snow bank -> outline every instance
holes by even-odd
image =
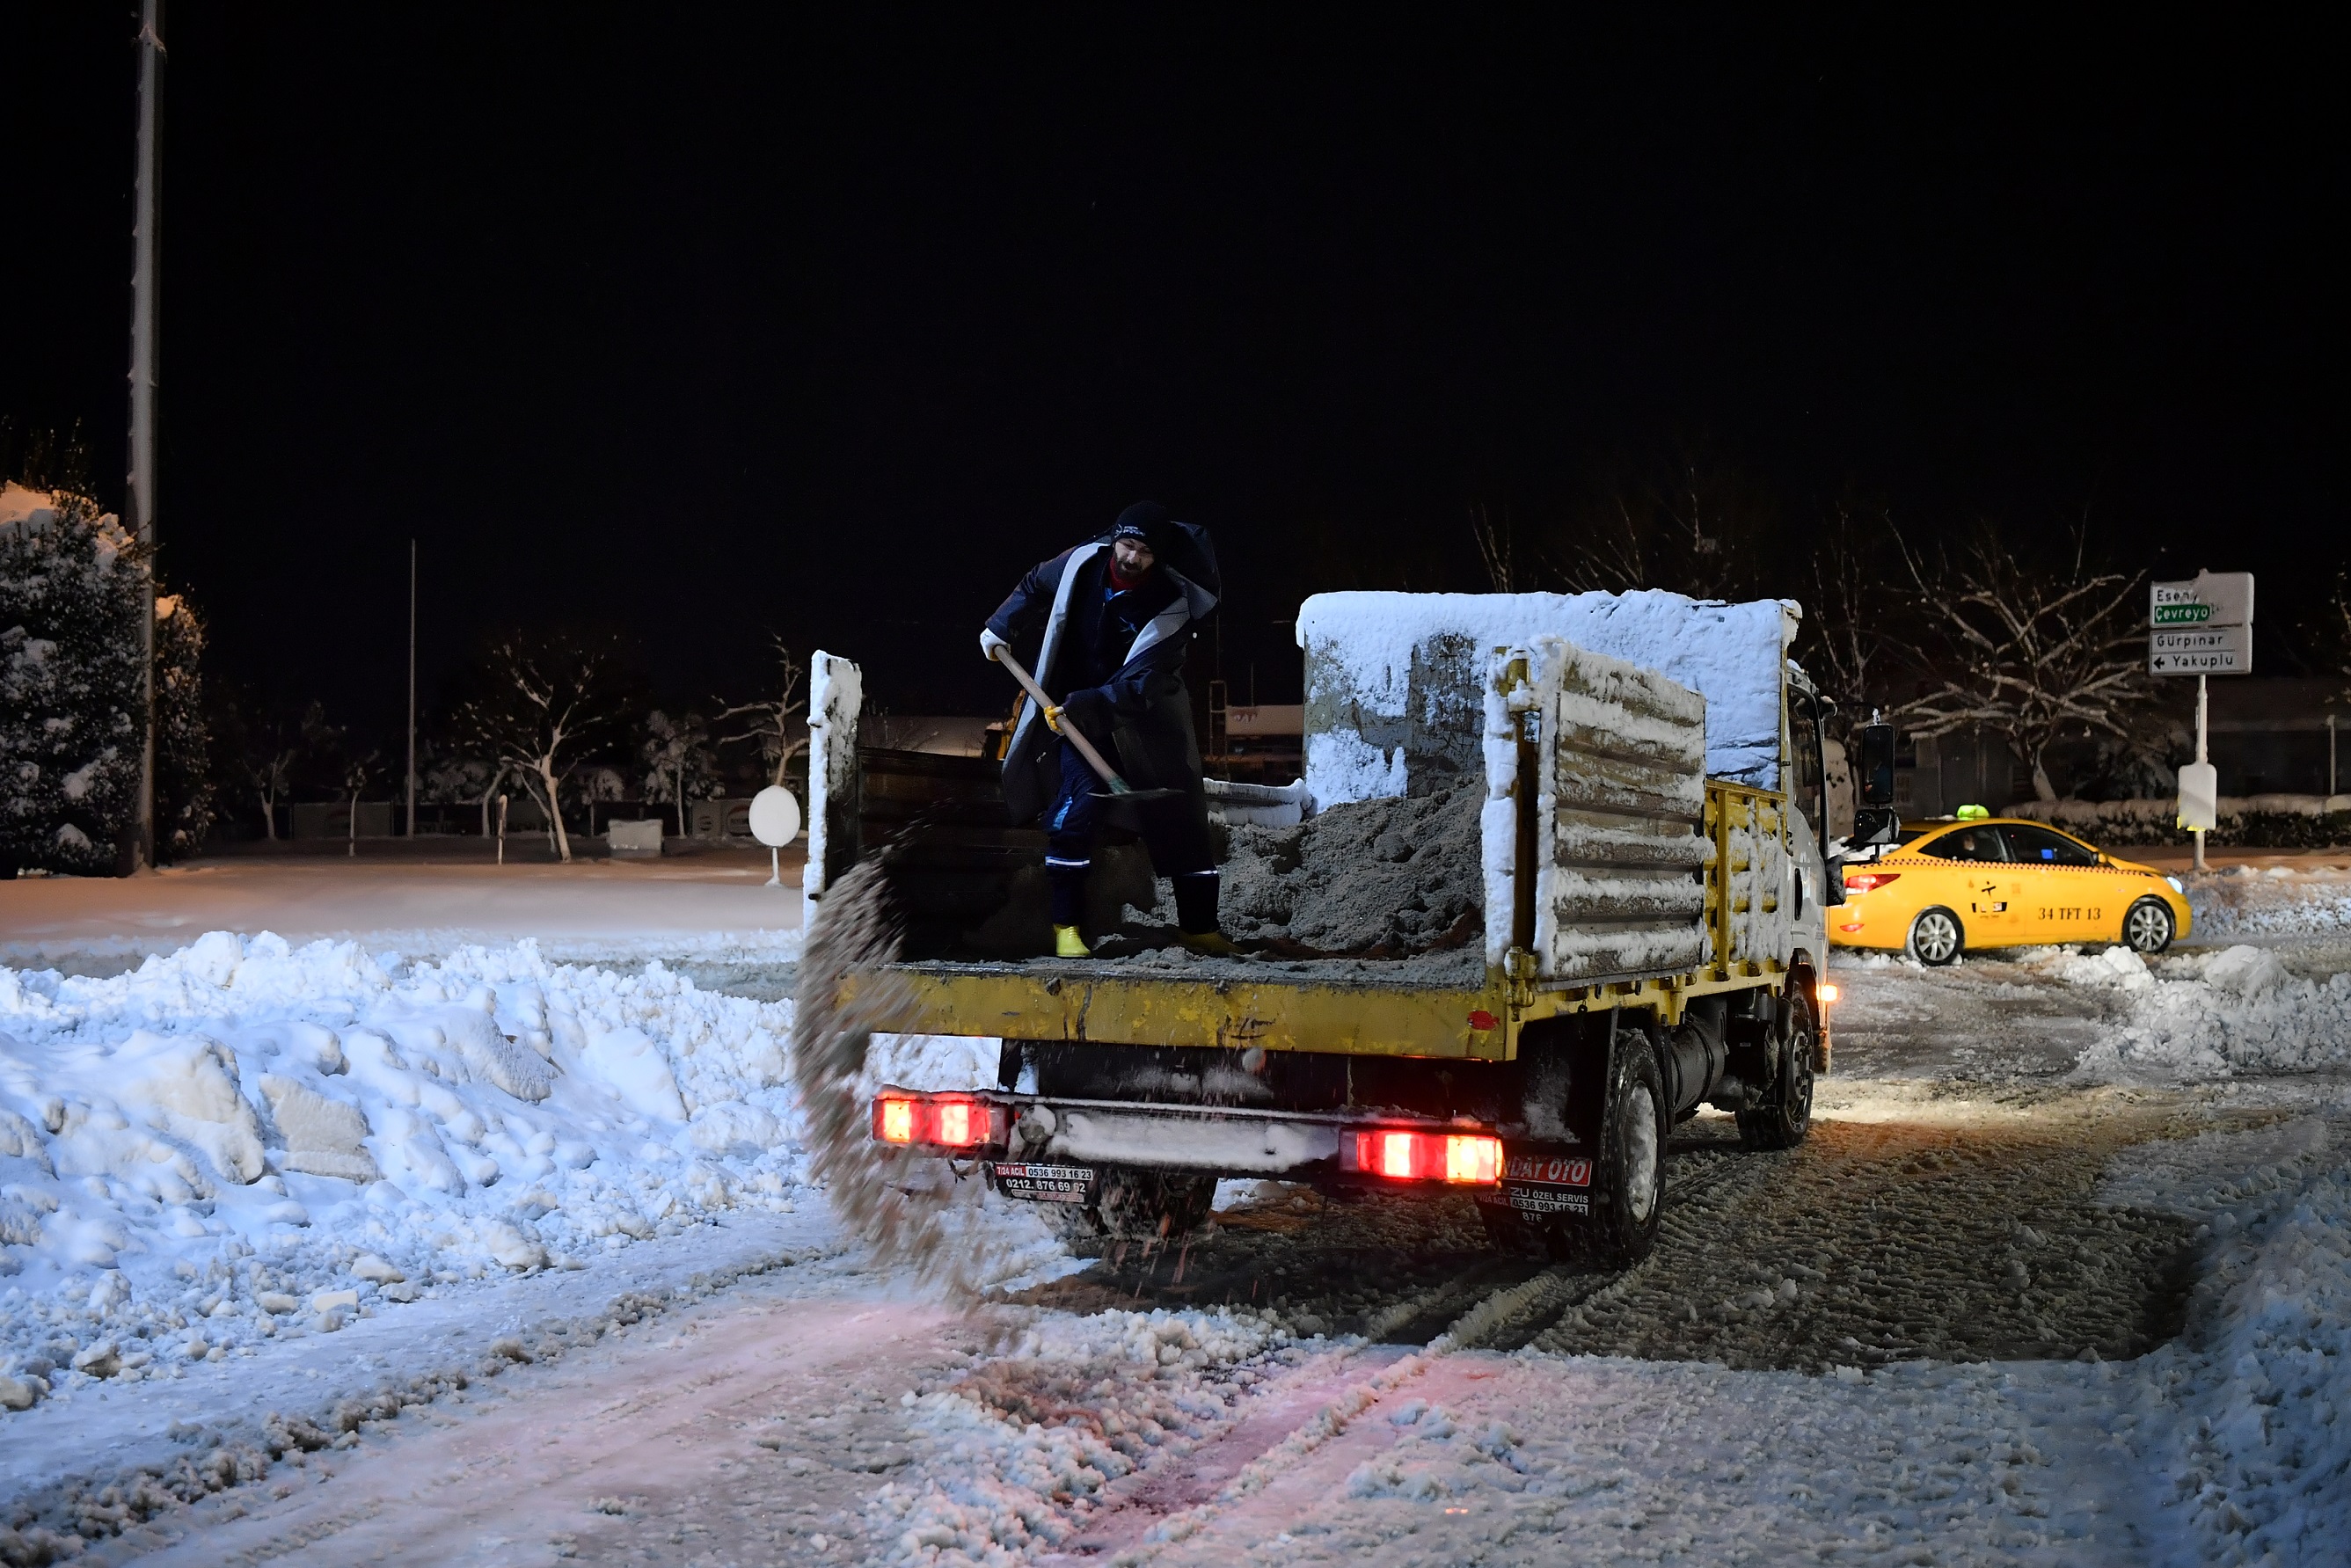
[[[1706,698],[1706,772],[1768,788],[1777,787],[1782,663],[1799,610],[1791,601],[1761,601],[1738,604],[1693,600],[1660,590],[1625,593],[1488,595],[1346,592],[1314,595],[1301,605],[1297,637],[1307,656],[1307,785],[1318,806],[1407,793],[1409,774],[1437,734],[1458,728],[1466,750],[1458,766],[1475,757],[1486,655],[1498,647],[1531,645],[1537,637],[1555,636],[1592,652],[1661,673]]]
[[[2189,880],[2188,890],[2197,936],[2251,935],[2315,935],[2351,932],[2351,870],[2340,865],[2302,866],[2236,866],[2213,875]]]
[[[2126,993],[2128,1010],[2121,1026],[2082,1055],[2077,1071],[2096,1080],[2178,1082],[2220,1079],[2241,1073],[2308,1071],[2351,1063],[2351,973],[2338,973],[2321,982],[2297,977],[2270,951],[2239,945],[2215,953],[2185,954],[2161,960],[2153,969],[2137,954],[2119,946],[2088,957],[2066,949],[2046,949],[2022,961],[2067,983],[2108,988]]]
[[[637,974],[548,963],[533,943],[459,949],[435,964],[323,940],[296,949],[277,936],[221,933],[103,980],[0,967],[0,1356],[17,1381],[157,1375],[180,1360],[244,1352],[274,1336],[334,1330],[348,1314],[505,1271],[568,1265],[741,1206],[787,1209],[802,1176],[796,1108],[784,1085],[790,1007],[706,993],[654,960]]]
[[[2141,1362],[2127,1423],[2134,1445],[2159,1479],[2158,1500],[2173,1522],[2173,1562],[2336,1563],[2351,1532],[2351,1170],[2344,1166],[2338,1129],[2314,1116],[2276,1126],[2144,1146],[2118,1160],[2101,1196],[2105,1201],[2160,1208],[2203,1220],[2212,1246],[2189,1336]]]

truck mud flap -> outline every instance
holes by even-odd
[[[1593,1162],[1587,1155],[1509,1150],[1506,1145],[1500,1196],[1505,1207],[1528,1217],[1590,1216]]]

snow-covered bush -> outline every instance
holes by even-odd
[[[2211,844],[2252,848],[2317,848],[2351,843],[2351,796],[2268,794],[2241,798],[2222,797],[2218,802],[2218,825],[2207,837]],[[2176,826],[2177,800],[2164,798],[2097,801],[2069,800],[2022,802],[2008,808],[2011,815],[2051,823],[2103,847],[2189,843],[2191,833]]]
[[[114,517],[78,494],[35,491],[12,483],[0,489],[0,869],[36,867],[80,873],[105,873],[117,864],[117,843],[135,811],[144,736],[144,689],[140,618],[146,611],[146,585],[136,543]]]

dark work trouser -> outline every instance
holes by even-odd
[[[1047,863],[1053,925],[1078,925],[1083,914],[1085,883],[1106,803],[1096,793],[1107,788],[1076,747],[1064,739],[1060,748],[1061,770],[1057,790],[1043,818],[1048,833]],[[1181,796],[1132,808],[1156,873],[1169,877],[1175,885],[1179,929],[1190,935],[1217,930],[1218,882],[1212,848],[1192,800]]]

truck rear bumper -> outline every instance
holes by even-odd
[[[999,1091],[927,1094],[888,1087],[875,1098],[872,1124],[875,1140],[946,1156],[1042,1166],[1115,1166],[1218,1176],[1495,1186],[1501,1177],[1502,1145],[1498,1129],[1459,1119],[1448,1122],[1366,1112],[1321,1113],[1076,1099]],[[962,1108],[941,1119],[943,1107]]]

